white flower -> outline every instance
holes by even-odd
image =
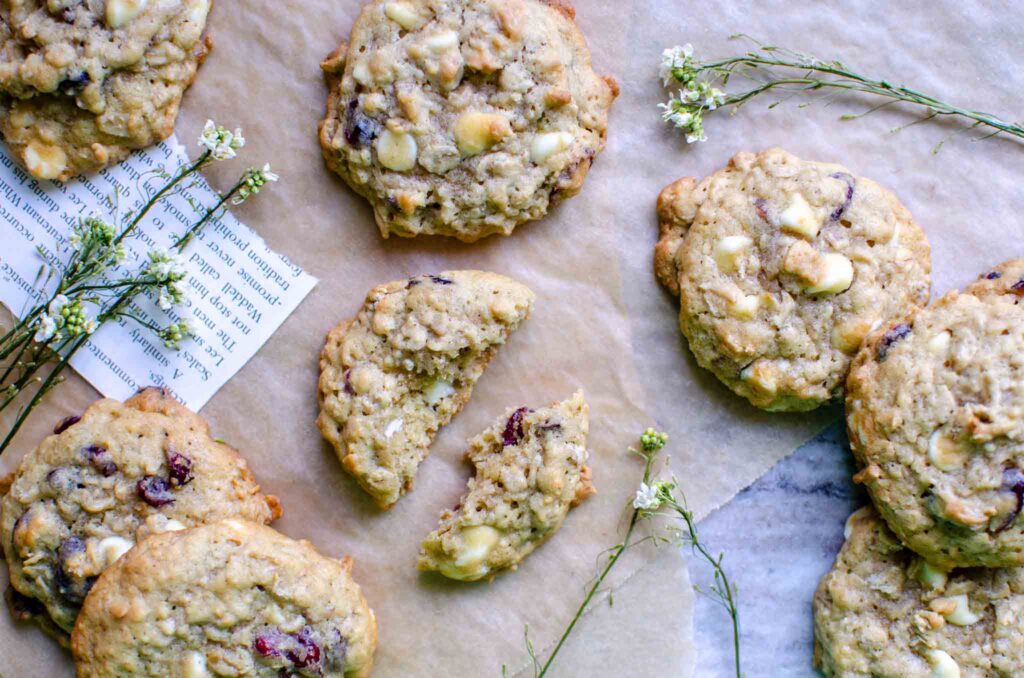
[[[182,279],[185,275],[186,271],[183,260],[180,256],[161,247],[156,247],[148,253],[149,262],[144,273],[159,283],[174,282]]]
[[[693,50],[692,45],[687,44],[681,47],[677,46],[665,49],[662,54],[662,59],[660,69],[660,75],[664,85],[666,86],[674,79],[673,70],[685,66],[693,54]]]
[[[661,500],[658,495],[658,488],[655,486],[650,486],[642,482],[636,493],[633,503],[634,508],[642,510],[656,510],[661,504]]]
[[[264,185],[269,182],[276,182],[280,177],[276,174],[270,171],[270,164],[265,164],[262,169],[258,168],[249,168],[242,177],[242,184],[232,202],[236,205],[241,204],[251,196],[257,194]]]
[[[49,315],[42,315],[37,321],[38,328],[34,337],[35,341],[42,343],[49,341],[55,335],[57,328],[56,320]]]
[[[167,289],[162,287],[160,290],[157,303],[160,309],[164,310],[168,310],[174,306],[174,298],[168,293]]]
[[[81,327],[81,331],[85,334],[90,335],[95,332],[98,327],[98,325],[94,318],[87,316],[83,322]]]
[[[47,309],[50,316],[55,318],[60,315],[69,302],[68,297],[62,294],[58,294],[50,303]]]
[[[236,156],[236,150],[244,146],[245,140],[239,127],[233,132],[217,125],[212,120],[208,120],[199,139],[199,144],[207,149],[215,160],[227,160]]]

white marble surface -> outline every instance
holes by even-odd
[[[725,553],[725,569],[738,587],[744,676],[818,677],[811,665],[813,635],[811,611],[811,598],[821,576],[829,569],[843,541],[843,526],[848,515],[867,500],[864,492],[850,481],[854,468],[843,426],[838,421],[698,525],[699,534],[712,551]],[[715,600],[699,595],[694,622],[698,655],[696,676],[730,676],[733,672],[729,618]],[[690,557],[691,579],[704,590],[711,584],[711,568],[702,561]]]

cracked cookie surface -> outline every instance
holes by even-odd
[[[847,423],[852,449],[862,468],[856,479],[865,484],[884,518],[907,545],[935,563],[950,567],[1024,565],[1024,520],[1019,519],[1024,493],[1024,305],[1024,260],[1012,260],[984,273],[962,292],[953,291],[918,312],[873,333],[856,358],[849,376],[846,400]]]
[[[335,327],[329,334],[321,356],[319,395],[321,409],[318,424],[325,438],[334,446],[342,463],[381,508],[388,508],[411,488],[419,464],[427,457],[433,437],[468,402],[472,389],[497,350],[528,315],[535,296],[526,286],[499,274],[478,271],[452,271],[391,282],[371,289],[358,316]]]
[[[12,584],[21,608],[31,609],[33,600],[45,607],[44,628],[70,633],[82,602],[100,574],[135,544],[150,535],[234,516],[267,523],[281,515],[276,497],[263,495],[245,462],[235,450],[211,439],[206,422],[157,389],[147,389],[124,403],[104,399],[91,405],[81,416],[67,419],[22,461],[0,506],[0,532]]]
[[[442,512],[439,527],[424,540],[418,562],[419,569],[439,572],[452,579],[474,581],[517,566],[520,562],[560,528],[569,510],[595,491],[591,482],[586,445],[589,428],[588,407],[580,390],[567,400],[536,410],[523,407],[506,412],[492,426],[470,441],[466,459],[475,465],[476,473],[458,507]]]
[[[1024,671],[1024,634],[1019,623],[1024,610],[1024,568],[943,570],[926,562],[904,547],[870,506],[853,513],[846,524],[846,540],[830,572],[824,576],[814,596],[815,664],[826,676],[853,678],[977,678],[1018,676]]]
[[[840,165],[805,161],[775,147],[757,154],[742,152],[734,156],[727,167],[700,181],[687,176],[664,188],[657,202],[661,236],[655,251],[655,270],[662,284],[680,297],[680,325],[699,364],[714,373],[726,386],[762,409],[799,412],[816,408],[840,394],[850,361],[869,330],[926,302],[930,287],[930,248],[920,227],[892,194],[874,182],[854,176]]]
[[[206,676],[365,678],[370,673],[377,636],[376,619],[351,575],[352,559],[335,560],[321,555],[309,542],[290,539],[261,524],[231,519],[187,530],[150,537],[101,576],[83,607],[71,641],[78,677],[136,676],[200,678]]]
[[[510,234],[518,224],[543,217],[554,204],[577,193],[596,155],[604,148],[609,108],[619,89],[613,80],[594,75],[585,41],[574,22],[572,10],[564,4],[534,0],[374,0],[365,7],[354,25],[350,39],[323,62],[329,89],[327,112],[319,131],[326,164],[371,203],[382,236],[436,234],[472,241],[491,234]]]
[[[19,161],[35,178],[65,180],[79,173],[95,171],[126,157],[133,150],[151,145],[171,135],[183,95],[210,47],[202,36],[210,6],[209,0],[55,0],[45,3],[28,0],[12,0],[0,4],[0,132]]]

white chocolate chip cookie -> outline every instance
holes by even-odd
[[[585,42],[573,20],[573,11],[562,3],[526,0],[373,0],[362,10],[349,40],[323,62],[329,89],[326,117],[320,125],[320,139],[327,165],[371,203],[382,235],[440,234],[470,242],[491,234],[510,234],[518,224],[543,217],[554,204],[577,193],[594,158],[604,146],[609,108],[618,91],[614,81],[594,74]]]
[[[930,248],[922,231],[895,196],[871,180],[855,177],[839,165],[801,160],[778,148],[757,153],[738,152],[726,168],[704,179],[683,178],[664,188],[657,202],[662,234],[655,251],[655,270],[661,282],[680,298],[680,325],[699,364],[714,373],[728,387],[760,408],[781,411],[810,411],[840,394],[851,359],[870,330],[901,316],[927,301],[930,287]]]
[[[319,392],[321,412],[317,422],[325,438],[333,444],[343,465],[383,509],[389,507],[411,488],[418,466],[427,457],[434,435],[462,408],[491,358],[529,313],[534,296],[528,288],[502,275],[478,271],[452,271],[392,282],[372,289],[355,319],[341,323],[330,332],[322,353]]]
[[[559,529],[569,509],[594,492],[587,463],[588,408],[580,391],[569,399],[538,410],[523,407],[506,412],[488,429],[470,441],[466,459],[476,466],[476,476],[469,481],[468,491],[456,509],[443,511],[439,528],[430,534],[423,543],[418,565],[421,570],[438,571],[451,579],[472,581],[491,576],[503,570],[512,569]]]
[[[19,612],[29,612],[40,603],[46,610],[36,609],[46,629],[70,633],[84,598],[102,572],[146,536],[231,517],[268,522],[281,515],[277,498],[262,494],[245,462],[235,450],[211,439],[206,422],[159,390],[150,388],[124,403],[104,399],[93,404],[81,416],[66,419],[33,451],[26,456],[15,473],[11,487],[0,503],[0,538],[10,571],[12,603]]]
[[[868,339],[853,363],[847,386],[846,409],[850,443],[862,470],[855,478],[864,483],[889,526],[912,549],[941,566],[1024,566],[1024,520],[1020,519],[1024,489],[1024,260],[1013,260],[985,273],[963,292],[954,291],[904,319],[879,329]]]
[[[903,546],[870,506],[849,516],[846,540],[830,572],[823,578],[814,597],[815,664],[828,678],[979,678],[1020,676],[1024,671],[1024,630],[1019,622],[1024,611],[1024,568],[943,570],[918,557]]]
[[[210,6],[210,0],[49,0],[13,0],[0,4],[0,131],[15,157],[35,178],[65,180],[79,173],[95,171],[126,157],[133,150],[151,145],[171,135],[184,92],[191,83],[210,45],[202,36]]]
[[[71,640],[78,678],[112,678],[120,676],[206,678],[213,676],[351,678],[369,677],[377,638],[376,618],[351,575],[352,560],[337,560],[321,555],[309,542],[290,539],[261,524],[231,519],[192,529],[150,537],[103,574],[87,597]]]

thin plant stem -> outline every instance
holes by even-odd
[[[605,566],[593,584],[589,589],[582,603],[576,611],[571,621],[563,633],[546,661],[537,674],[537,678],[543,678],[552,664],[567,639],[579,621],[609,573],[622,555],[630,545],[630,539],[635,528],[640,519],[641,513],[639,509],[634,509],[622,543],[615,547]],[[649,480],[654,459],[654,455],[645,455],[644,482]]]

